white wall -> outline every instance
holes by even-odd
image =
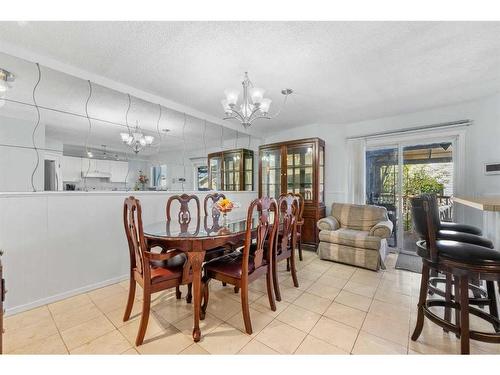
[[[347,196],[347,158],[346,137],[360,136],[385,131],[393,131],[406,128],[469,119],[475,123],[467,129],[466,142],[465,189],[458,194],[471,195],[500,194],[500,175],[486,176],[482,170],[484,163],[490,161],[500,161],[500,93],[492,96],[460,104],[407,114],[347,124],[315,124],[287,130],[265,138],[265,143],[308,137],[320,137],[326,141],[326,202],[329,207],[333,201],[344,201]],[[478,225],[482,225],[482,215],[480,211],[471,209],[464,214],[465,221]]]
[[[7,288],[6,304],[7,312],[12,313],[29,309],[89,290],[122,280],[128,276],[129,258],[128,247],[123,227],[122,217],[123,201],[126,196],[133,194],[141,200],[143,211],[143,221],[145,225],[164,220],[166,200],[175,192],[41,192],[35,193],[0,194],[0,248],[6,252],[2,258]],[[237,208],[231,213],[231,217],[243,217],[251,200],[256,199],[256,193],[242,192],[231,192],[232,198],[241,204],[241,208]],[[199,193],[201,204],[206,193]]]
[[[0,116],[0,145],[18,146],[16,147],[0,146],[0,192],[19,191],[32,191],[31,180],[31,176],[36,164],[36,153],[33,148],[32,139],[32,134],[35,124],[35,120],[31,121],[33,122]],[[43,190],[44,184],[44,151],[39,149],[39,165],[34,177],[34,183],[36,190]],[[40,124],[35,135],[35,142],[38,148],[45,148],[45,128],[44,124]]]

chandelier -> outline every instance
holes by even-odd
[[[154,140],[153,136],[144,135],[139,127],[137,121],[136,126],[131,130],[129,128],[127,133],[120,133],[121,139],[123,143],[131,148],[136,154],[147,147],[148,147],[152,144]]]
[[[11,82],[15,81],[15,75],[5,70],[0,68],[0,107],[1,107],[5,104],[5,100],[3,100],[5,97],[7,91],[12,87]]]
[[[272,100],[264,97],[265,89],[254,87],[248,76],[246,71],[242,84],[243,88],[243,94],[242,103],[237,107],[239,94],[238,90],[232,89],[228,89],[224,91],[226,98],[221,101],[226,117],[222,118],[225,120],[232,119],[238,119],[246,130],[252,123],[254,121],[258,119],[270,119],[277,116],[279,112],[273,116],[268,115]],[[284,103],[285,104],[287,98],[294,90],[287,88],[289,89],[284,89],[280,92],[285,96]]]

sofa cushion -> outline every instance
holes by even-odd
[[[379,222],[388,220],[387,211],[384,207],[373,206],[369,205],[358,205],[352,204],[334,203],[332,206],[332,216],[336,218],[339,223],[341,228],[346,228],[355,230],[368,231]]]
[[[379,250],[381,243],[381,238],[373,236],[370,236],[368,231],[364,231],[354,230],[345,228],[341,228],[334,231],[330,231],[326,230],[320,231],[319,235],[320,241],[360,248],[370,249],[375,250]]]

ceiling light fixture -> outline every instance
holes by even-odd
[[[0,106],[1,108],[5,104],[5,100],[3,100],[8,89],[12,88],[11,81],[12,83],[15,79],[15,75],[5,70],[0,68]]]
[[[131,106],[131,98],[130,94],[127,94],[128,100],[128,107],[126,113],[126,122],[128,133],[120,133],[120,136],[123,143],[131,148],[134,152],[136,154],[147,147],[151,146],[154,140],[153,136],[144,135],[139,127],[137,120],[136,125],[134,129],[130,129],[128,120],[128,116]]]
[[[134,129],[129,129],[128,133],[120,133],[121,138],[122,142],[131,148],[136,154],[152,144],[154,140],[154,136],[144,135],[139,127],[137,121]]]
[[[242,103],[237,107],[239,94],[238,90],[228,89],[224,91],[226,98],[221,101],[226,117],[222,118],[225,120],[232,119],[238,119],[242,124],[245,129],[249,127],[255,119],[271,119],[277,116],[281,112],[281,108],[274,116],[269,116],[269,111],[272,100],[264,97],[265,89],[254,87],[248,76],[248,72],[245,72],[244,80],[242,81],[243,93]],[[292,89],[287,88],[282,90],[281,93],[285,96],[283,104],[285,104],[288,96],[293,93]]]

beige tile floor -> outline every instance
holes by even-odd
[[[173,291],[157,294],[154,298],[150,320],[144,344],[138,347],[134,345],[141,305],[141,288],[137,293],[131,321],[123,322],[122,317],[127,295],[128,281],[113,285],[6,318],[5,351],[11,354],[257,354],[418,354],[458,353],[459,342],[454,335],[445,333],[427,320],[421,337],[415,343],[409,339],[415,323],[420,275],[394,269],[396,256],[392,253],[387,260],[387,270],[375,272],[321,260],[312,252],[305,252],[303,261],[298,264],[300,288],[294,288],[289,274],[281,264],[279,279],[282,286],[283,302],[277,302],[277,311],[273,312],[269,309],[264,279],[251,284],[251,316],[254,332],[251,336],[244,333],[239,297],[230,286],[224,287],[218,282],[212,281],[210,301],[206,319],[201,322],[202,339],[198,344],[192,341],[192,307],[183,300],[176,300]],[[477,354],[500,353],[500,345],[487,344],[472,341],[471,352]],[[491,330],[489,326],[472,317],[472,324]]]

